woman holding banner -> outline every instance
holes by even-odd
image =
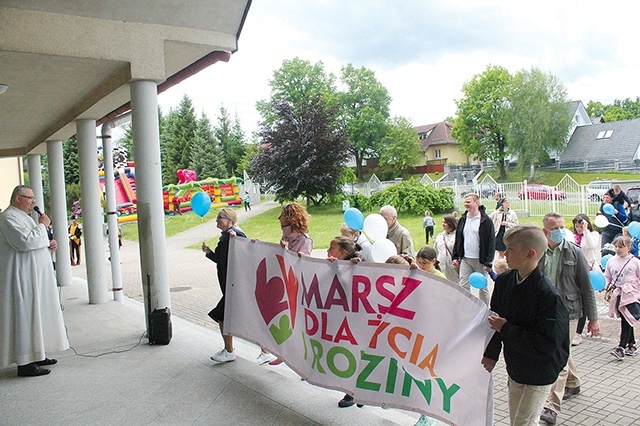
[[[313,249],[313,240],[307,235],[308,230],[309,216],[306,210],[302,205],[295,203],[289,203],[283,207],[278,218],[280,222],[282,231],[282,237],[279,243],[282,247],[299,254],[310,256]],[[261,347],[261,352],[255,360],[260,365],[267,363],[271,365],[280,365],[283,361],[267,351],[267,349]]]

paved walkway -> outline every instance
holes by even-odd
[[[340,410],[335,406],[341,394],[302,383],[286,366],[257,366],[253,361],[258,352],[256,346],[236,339],[240,360],[228,365],[212,367],[208,357],[223,344],[217,328],[206,314],[220,297],[215,267],[200,251],[186,248],[218,233],[213,221],[167,239],[174,320],[174,339],[167,347],[153,347],[143,344],[128,352],[96,358],[77,357],[70,350],[60,355],[61,361],[47,378],[17,379],[14,368],[0,371],[0,424],[133,424],[156,423],[179,424],[259,424],[278,425],[323,424],[412,425],[418,415],[397,410],[385,410],[375,407]],[[557,425],[640,425],[640,362],[640,356],[619,362],[608,353],[617,340],[620,322],[606,318],[606,305],[598,296],[603,334],[599,338],[588,338],[573,351],[582,381],[582,394],[564,403]],[[123,282],[127,298],[124,303],[111,302],[100,305],[88,305],[84,266],[72,268],[75,285],[60,289],[71,344],[81,353],[101,353],[114,348],[130,348],[144,332],[144,317],[141,304],[142,292],[137,242],[124,241],[122,252]],[[508,425],[505,366],[501,361],[494,370],[495,388],[495,425]],[[252,212],[238,211],[239,222],[276,206],[275,202],[254,205]]]

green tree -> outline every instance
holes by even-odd
[[[408,168],[418,164],[423,158],[423,153],[417,133],[409,120],[403,117],[395,117],[389,120],[388,130],[382,142],[380,153],[380,167],[386,177],[408,176]]]
[[[226,177],[225,161],[225,157],[214,135],[209,118],[203,113],[201,118],[198,120],[191,158],[190,168],[196,172],[198,179],[215,178],[221,178]]]
[[[176,171],[180,169],[185,169],[189,167],[190,163],[192,150],[197,128],[197,120],[191,100],[185,95],[182,99],[177,109],[171,109],[164,121],[164,132],[160,135],[162,162],[162,174],[164,184],[177,183]]]
[[[628,98],[621,101],[616,99],[611,105],[604,105],[600,102],[590,101],[586,108],[590,117],[602,117],[605,122],[619,121],[640,118],[640,97],[636,97],[635,101]]]
[[[244,154],[236,170],[236,176],[243,176],[244,172],[245,171],[249,172],[251,167],[251,162],[259,153],[259,145],[257,141],[253,141],[253,142],[246,145],[245,146]]]
[[[601,102],[589,101],[586,107],[586,110],[590,118],[591,117],[600,117],[604,115],[605,107]]]
[[[506,68],[498,66],[489,65],[483,73],[474,75],[470,81],[464,83],[462,90],[463,98],[456,102],[457,110],[452,133],[452,137],[461,144],[461,149],[465,154],[474,156],[480,160],[492,160],[498,162],[501,180],[505,180],[507,176],[504,161],[507,154],[507,145],[506,130],[508,126],[506,114],[507,100],[511,76]]]
[[[217,123],[214,129],[214,134],[218,141],[224,155],[225,175],[229,177],[234,175],[244,155],[245,145],[245,137],[238,118],[236,114],[235,120],[232,122],[228,112],[224,106],[221,105]]]
[[[513,153],[517,155],[519,167],[523,170],[529,169],[532,177],[535,165],[545,161],[549,158],[549,152],[554,150],[560,153],[566,147],[568,131],[571,119],[570,112],[570,104],[566,98],[566,89],[557,77],[543,72],[535,68],[529,70],[521,70],[514,75],[509,92],[508,102],[509,106],[507,111],[509,127],[508,136],[508,144]]]
[[[132,127],[131,123],[128,123],[123,126],[125,132],[124,136],[116,143],[127,151],[127,159],[134,162],[133,141],[133,134]]]
[[[335,123],[337,107],[327,111],[323,100],[319,97],[294,106],[287,102],[281,102],[273,105],[271,109],[276,119],[263,122],[258,133],[264,147],[258,156],[253,159],[251,170],[257,180],[275,192],[277,201],[294,200],[299,197],[305,197],[309,206],[310,200],[314,205],[321,203],[325,197],[337,194],[339,190],[339,180],[343,167],[347,160],[349,146],[344,131]]]
[[[79,184],[80,180],[79,175],[78,150],[77,139],[75,135],[63,142],[63,153],[64,169],[65,181],[67,185],[72,184]]]
[[[274,71],[273,77],[269,82],[271,89],[271,95],[269,100],[258,101],[256,107],[267,125],[278,118],[278,114],[274,109],[274,105],[278,105],[283,102],[287,102],[294,111],[300,106],[307,105],[309,101],[319,98],[325,109],[330,109],[335,103],[336,92],[334,75],[326,72],[322,61],[314,64],[296,57],[290,60],[284,60],[280,68]]]
[[[345,90],[338,93],[338,101],[342,109],[342,121],[347,133],[347,138],[351,145],[351,153],[355,159],[356,165],[356,174],[359,182],[362,178],[362,162],[365,158],[380,157],[381,153],[380,149],[381,143],[387,131],[387,123],[391,99],[386,88],[376,79],[373,71],[363,67],[357,68],[349,64],[342,68],[341,81],[345,86]]]

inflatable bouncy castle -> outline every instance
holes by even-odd
[[[240,178],[218,179],[210,178],[196,182],[196,175],[194,171],[185,169],[176,171],[179,181],[177,185],[173,184],[163,187],[164,213],[175,214],[191,211],[191,196],[197,192],[206,192],[211,198],[213,208],[234,205],[240,205],[242,201],[239,192],[238,184],[244,181]],[[113,177],[115,185],[116,206],[119,223],[137,221],[137,203],[135,169],[133,162],[120,162],[115,164]],[[104,170],[99,170],[99,176],[103,199],[105,191],[105,181]]]
[[[133,162],[128,162],[126,166],[116,168],[113,175],[115,186],[116,207],[119,223],[137,221],[137,205],[135,171],[133,166]],[[104,170],[99,170],[99,181],[103,199],[105,191],[105,181]]]
[[[163,187],[164,208],[166,213],[180,214],[191,210],[191,196],[197,192],[205,192],[211,197],[212,203],[212,207],[216,208],[234,205],[240,205],[242,201],[239,192],[238,184],[244,181],[240,178],[232,177],[228,179],[220,179],[210,178],[198,181],[195,180],[196,176],[194,171],[189,170],[178,170],[177,173],[179,180],[179,184],[171,184]]]

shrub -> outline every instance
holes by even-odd
[[[442,213],[453,209],[453,192],[447,188],[437,189],[431,186],[425,186],[413,179],[411,179],[386,188],[373,194],[369,200],[369,208],[380,207],[387,204],[395,207],[398,212],[406,212],[418,215],[423,215],[425,210],[429,210],[433,213]]]
[[[370,198],[362,194],[353,194],[346,197],[350,202],[350,206],[358,209],[362,211],[368,211],[370,208]]]

